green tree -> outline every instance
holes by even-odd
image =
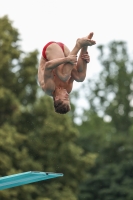
[[[37,51],[30,53],[30,56],[23,53],[21,49],[19,44],[20,40],[20,36],[17,29],[12,26],[12,22],[9,20],[7,16],[3,16],[5,17],[0,18],[0,61],[1,59],[0,66],[0,77],[1,75],[0,82],[0,117],[0,176],[3,176],[20,172],[25,171],[24,167],[20,166],[27,166],[27,170],[32,164],[34,165],[33,159],[30,158],[28,151],[28,147],[22,145],[29,139],[22,132],[18,132],[16,124],[22,113],[25,108],[21,102],[21,100],[25,98],[26,94],[29,94],[29,90],[28,92],[25,84],[22,88],[22,85],[19,80],[22,75],[21,70],[25,71],[24,64],[26,68],[30,67],[30,62],[25,64],[28,57],[32,62],[32,60],[36,61],[33,66],[33,70],[31,76],[35,75],[37,71],[36,64],[37,66]],[[0,199],[18,199],[18,187],[16,190],[0,191]],[[29,83],[27,80],[27,85],[33,83],[29,79]],[[36,80],[35,80],[33,85],[36,85]]]
[[[125,135],[120,135],[116,136],[117,135],[110,137],[110,140],[105,142],[101,148],[101,149],[97,158],[95,166],[89,170],[89,177],[81,186],[79,199],[91,200],[95,199],[104,200],[111,200],[115,199],[124,200],[124,199],[131,200],[133,197],[132,184],[133,186],[133,175],[132,171],[133,163],[132,161],[133,155],[132,145],[133,139],[132,137],[128,137]]]
[[[107,116],[111,118],[112,125],[116,128],[116,132],[120,132],[129,133],[130,126],[132,125],[133,111],[132,101],[133,89],[133,67],[132,62],[128,53],[127,45],[126,42],[121,42],[123,41],[118,42],[114,41],[116,42],[110,42],[108,46],[99,45],[98,48],[100,53],[99,58],[99,60],[102,66],[102,70],[98,77],[98,79],[93,81],[89,81],[89,82],[86,87],[90,86],[90,91],[91,91],[87,97],[89,100],[91,108],[97,113],[102,114],[104,117]]]
[[[90,110],[84,112],[84,119],[80,129],[85,134],[80,137],[79,142],[83,149],[87,152],[97,153],[96,161],[92,168],[87,170],[88,175],[86,181],[81,185],[79,199],[91,200],[95,199],[104,200],[110,200],[117,199],[122,200],[126,199],[130,200],[133,198],[132,185],[133,184],[132,177],[132,160],[133,156],[132,145],[133,140],[132,129],[133,131],[132,112],[133,109],[132,104],[132,80],[133,69],[132,62],[130,59],[127,48],[126,43],[121,41],[122,42],[111,42],[107,47],[102,45],[98,47],[100,54],[99,59],[102,65],[102,70],[97,79],[91,81],[90,79],[84,89],[89,88],[91,89],[88,92],[87,99],[90,106]],[[110,119],[108,123],[106,121]]]
[[[0,86],[4,87],[5,89],[9,89],[18,97],[20,101],[23,105],[27,105],[27,103],[32,103],[34,102],[36,98],[37,86],[37,77],[38,51],[36,50],[27,54],[22,51],[20,45],[20,35],[17,29],[12,26],[12,22],[9,20],[7,16],[2,17],[4,18],[0,18],[0,50],[1,48],[0,55],[0,71],[1,77],[0,82]]]

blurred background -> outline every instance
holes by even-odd
[[[60,178],[31,184],[6,190],[0,191],[0,200],[75,200],[133,200],[133,194],[133,112],[133,61],[132,57],[133,53],[131,20],[133,16],[132,11],[131,0],[101,1],[80,0],[76,2],[72,1],[51,0],[47,1],[45,0],[35,1],[0,0],[0,177],[21,172],[30,171],[48,171],[64,173],[64,177]],[[72,50],[77,38],[85,36],[92,31],[94,32],[94,38],[98,44],[88,49],[91,57],[91,61],[88,65],[87,77],[83,83],[74,83],[73,91],[71,94],[71,112],[65,115],[55,114],[53,106],[52,99],[48,96],[44,94],[38,84],[37,75],[38,64],[43,46],[48,42],[52,40],[64,42]]]

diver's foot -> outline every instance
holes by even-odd
[[[93,32],[92,32],[87,36],[82,38],[78,38],[76,42],[77,45],[81,48],[85,46],[91,46],[96,44],[96,41],[90,39],[93,37]]]

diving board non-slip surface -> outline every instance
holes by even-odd
[[[61,177],[64,175],[61,173],[45,172],[38,172],[34,171],[30,171],[28,172],[20,173],[12,175],[1,177],[0,178],[0,190],[2,190],[10,188],[19,186],[31,183],[45,180],[59,177]]]

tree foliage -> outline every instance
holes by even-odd
[[[90,109],[84,112],[84,119],[79,131],[83,133],[77,142],[85,149],[85,152],[97,153],[96,161],[92,168],[87,170],[88,175],[85,182],[81,184],[80,190],[79,199],[90,200],[96,199],[103,200],[111,200],[115,199],[124,200],[124,199],[131,200],[133,197],[132,187],[133,183],[133,175],[132,170],[133,164],[132,160],[133,156],[132,146],[133,140],[133,131],[132,112],[133,108],[132,101],[133,87],[132,89],[133,81],[133,64],[129,56],[127,46],[125,42],[113,41],[107,46],[100,45],[98,48],[100,53],[99,59],[102,66],[102,70],[97,79],[89,80],[84,89],[90,88],[87,95],[88,103],[90,105]]]
[[[115,41],[111,42],[110,42],[108,46],[99,45],[98,48],[100,53],[99,58],[100,64],[101,62],[102,68],[101,72],[99,75],[97,80],[91,81],[88,83],[87,88],[89,85],[91,91],[87,97],[88,97],[90,104],[91,108],[97,113],[98,113],[103,116],[107,116],[111,118],[112,124],[116,129],[116,131],[124,132],[125,133],[129,133],[130,126],[132,125],[133,111],[132,99],[133,95],[133,68],[132,61],[129,56],[126,42],[120,41],[117,42]]]

